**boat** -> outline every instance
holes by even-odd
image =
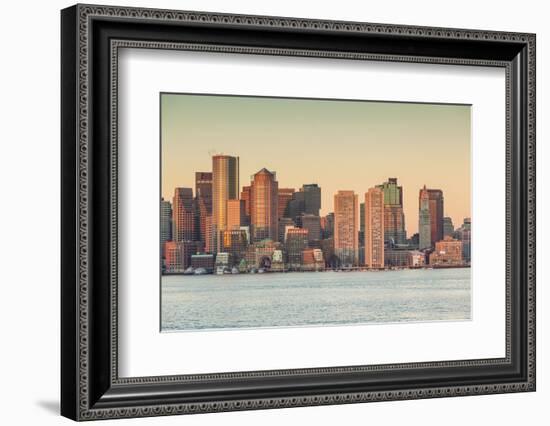
[[[188,268],[184,270],[183,274],[186,275],[193,275],[195,272],[194,268],[190,266],[189,268],[188,266]]]
[[[231,270],[231,273],[234,274],[238,274],[240,273],[238,268],[237,267],[233,267]]]
[[[264,268],[260,268],[258,271],[258,273],[264,273],[265,271],[265,269]]]
[[[204,268],[200,267],[196,269],[195,268],[194,274],[197,275],[202,275],[207,274],[207,270]]]

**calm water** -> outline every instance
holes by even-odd
[[[209,329],[327,325],[416,321],[470,320],[471,310],[470,287],[470,268],[454,269],[385,271],[381,272],[362,272],[274,273],[233,275],[169,276],[162,277],[162,331]]]

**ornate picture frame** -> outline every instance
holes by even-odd
[[[61,11],[62,93],[61,150],[62,176],[61,389],[61,414],[74,420],[85,420],[259,409],[533,391],[535,387],[535,52],[536,38],[534,34],[346,22],[88,5],[77,5]],[[498,67],[506,70],[506,338],[506,356],[502,358],[348,366],[338,365],[314,368],[145,377],[119,377],[117,294],[118,229],[117,130],[118,50],[124,48],[201,51],[282,56]]]

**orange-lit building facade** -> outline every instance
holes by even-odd
[[[246,224],[245,209],[243,200],[227,200],[227,230],[233,230],[238,229]]]
[[[447,236],[441,241],[435,242],[435,250],[429,255],[429,265],[442,266],[461,265],[464,263],[462,253],[463,248],[462,245],[462,241],[457,240]]]
[[[195,238],[195,217],[193,205],[193,192],[192,188],[175,188],[172,206],[173,216],[173,240],[177,242],[186,241],[193,241]]]
[[[288,204],[292,199],[295,192],[295,188],[278,188],[278,219],[285,217],[289,217]]]
[[[358,202],[358,196],[352,191],[341,191],[337,192],[334,197],[334,253],[338,258],[341,264],[345,266],[358,265],[359,248],[358,237],[359,225]]]
[[[384,193],[382,189],[378,188],[370,188],[365,195],[364,213],[365,217],[365,265],[371,268],[384,268],[384,221],[385,217],[384,200]]]
[[[263,168],[252,177],[251,188],[250,208],[251,218],[250,220],[252,241],[257,242],[265,239],[278,240],[278,184],[275,173]]]
[[[215,240],[219,240],[219,232],[225,230],[227,226],[227,200],[239,199],[239,157],[235,157],[226,155],[216,155],[212,157],[212,226]],[[216,246],[219,244],[216,241]]]

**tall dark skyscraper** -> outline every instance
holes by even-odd
[[[429,203],[430,216],[431,232],[431,243],[435,248],[435,243],[443,240],[443,225],[444,205],[443,192],[438,189],[428,189]]]
[[[431,225],[430,208],[429,195],[428,191],[425,186],[420,190],[419,195],[419,250],[430,248],[431,246]]]
[[[316,184],[304,184],[301,189],[304,194],[304,213],[319,216],[319,212],[321,207],[321,188]]]
[[[206,232],[206,225],[207,217],[212,214],[212,172],[195,172],[195,238],[205,244],[207,239]]]
[[[172,240],[172,206],[170,202],[163,199],[161,199],[160,212],[160,237],[161,251],[161,255],[164,256],[164,243]]]
[[[288,204],[288,216],[300,222],[299,217],[304,214],[311,214],[319,217],[319,213],[321,206],[321,188],[316,184],[304,184],[300,190],[294,193]]]
[[[176,242],[193,241],[195,237],[195,228],[194,223],[195,213],[193,207],[193,192],[192,188],[175,188],[172,206],[173,208],[173,240]]]
[[[397,178],[389,178],[387,182],[377,186],[379,188],[383,191],[384,197],[384,240],[387,242],[391,242],[397,244],[403,244],[406,242],[405,219],[403,209],[403,188],[397,184]]]

